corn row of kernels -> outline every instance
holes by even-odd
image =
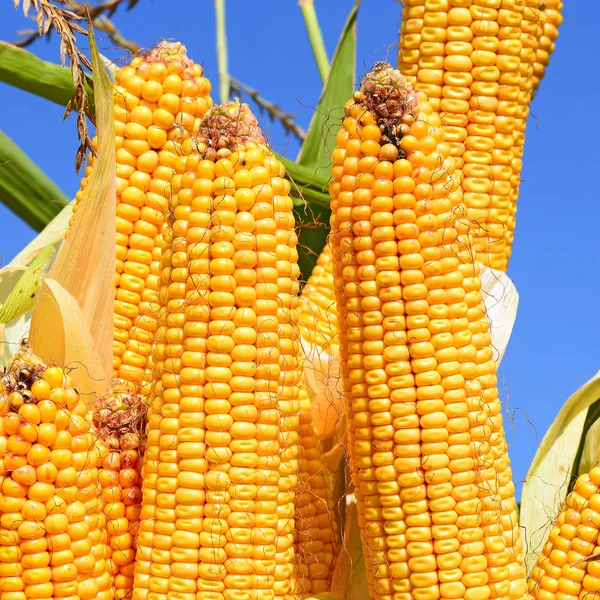
[[[551,55],[554,51],[555,47],[555,42],[559,34],[558,29],[562,21],[562,16],[563,2],[560,0],[545,0],[543,3],[543,11],[540,6],[541,30],[539,33],[538,44],[533,71],[533,86],[534,92],[537,90],[544,75],[545,71],[549,64]]]
[[[297,246],[298,240],[295,230],[295,223],[289,182],[283,178],[285,173],[284,166],[273,159],[266,163],[270,173],[270,183],[273,187],[273,225],[277,244],[275,250],[278,293],[279,352],[280,371],[278,395],[281,424],[280,443],[281,453],[277,533],[278,541],[277,566],[275,574],[276,582],[284,588],[289,586],[282,598],[291,599],[294,592],[294,544],[296,535],[295,520],[295,495],[298,482],[298,453],[300,418],[299,386],[301,377],[300,362],[300,333],[298,328],[299,274]]]
[[[6,383],[14,372],[9,366],[9,374],[4,376],[2,384],[2,417],[0,421],[0,444],[5,452],[2,460],[0,508],[0,597],[4,600],[26,600],[30,598],[71,598],[111,600],[113,580],[108,567],[106,520],[103,513],[98,481],[99,452],[95,446],[83,401],[61,369],[56,367],[42,368],[41,377],[26,389]],[[26,360],[25,370],[32,372],[40,365]]]
[[[299,448],[298,471],[298,483],[295,500],[295,519],[297,535],[295,549],[296,573],[300,594],[314,595],[330,590],[333,565],[337,552],[337,523],[334,516],[334,511],[332,491],[329,481],[330,475],[323,458],[324,452],[318,432],[312,423],[311,403],[305,389],[301,387],[299,396],[300,400]]]
[[[133,586],[136,540],[141,508],[141,474],[142,458],[137,450],[106,450],[102,460],[102,467],[99,473],[104,513],[106,517],[110,556],[109,569],[114,578],[114,593],[117,600],[131,597]]]
[[[520,30],[521,51],[520,55],[521,63],[519,70],[520,78],[514,127],[512,132],[514,141],[509,212],[506,231],[507,235],[507,258],[510,258],[516,222],[517,201],[519,193],[520,180],[523,164],[522,160],[525,140],[525,130],[534,88],[534,64],[538,47],[541,28],[540,5],[542,0],[525,0],[521,8],[523,15],[516,27]]]
[[[570,492],[554,526],[532,572],[530,579],[530,594],[533,600],[552,600],[558,597],[566,599],[583,599],[594,597],[598,592],[600,584],[600,565],[594,560],[587,561],[586,558],[596,555],[600,552],[599,532],[600,528],[600,468],[594,467],[589,474],[579,475],[572,492]]]

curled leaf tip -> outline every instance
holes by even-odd
[[[238,99],[212,107],[206,114],[198,131],[197,142],[199,147],[204,144],[208,153],[225,149],[231,151],[235,150],[238,146],[250,143],[265,145],[266,141],[256,118],[247,103],[240,103]]]
[[[365,107],[372,115],[385,136],[397,146],[402,136],[401,127],[404,116],[408,114],[416,116],[418,101],[414,89],[403,74],[385,62],[378,62],[364,76],[358,91],[352,96],[355,102]]]

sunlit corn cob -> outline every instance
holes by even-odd
[[[452,183],[455,165],[438,116],[421,92],[415,91],[400,73],[384,63],[376,65],[346,108],[346,115],[332,156],[331,221],[336,296],[338,301],[343,384],[346,397],[349,450],[371,598],[379,600],[523,599],[527,593],[521,543],[488,323],[482,299],[478,264],[473,260],[469,219],[461,219],[461,192]]]
[[[520,96],[521,72],[531,72],[535,53],[523,48],[522,34],[526,40],[534,20],[539,18],[538,1],[498,0],[408,0],[404,5],[399,54],[399,69],[419,89],[426,93],[434,109],[439,112],[446,127],[446,140],[450,143],[453,156],[459,159],[457,172],[454,177],[462,180],[466,215],[474,224],[475,249],[478,260],[484,264],[506,271],[511,253],[521,161],[514,162],[513,149],[519,99],[526,102],[526,95]]]
[[[337,552],[337,527],[334,513],[332,484],[328,467],[324,461],[324,453],[320,434],[312,422],[311,401],[303,387],[300,391],[300,431],[298,483],[295,506],[295,516],[297,536],[296,549],[297,576],[300,594],[317,594],[330,590],[332,571]]]
[[[137,531],[141,506],[141,469],[145,438],[146,406],[139,395],[135,393],[132,384],[114,381],[111,390],[97,401],[93,415],[93,426],[102,448],[102,466],[99,473],[104,512],[107,522],[108,542],[111,554],[109,569],[114,578],[114,590],[117,600],[130,597],[132,592]]]
[[[555,48],[555,42],[558,37],[559,33],[558,29],[563,20],[562,16],[563,2],[560,0],[545,0],[543,3],[543,9],[540,10],[541,24],[539,34],[539,44],[536,53],[533,72],[533,87],[534,93],[538,88],[550,61],[551,56]]]
[[[0,532],[0,599],[5,600],[52,599],[112,599],[112,579],[107,562],[106,520],[102,512],[98,477],[99,451],[95,446],[84,404],[63,369],[55,366],[47,367],[24,345],[17,353],[0,379],[0,453],[1,457]]]
[[[582,475],[577,479],[573,490],[568,496],[555,524],[532,572],[529,583],[531,597],[535,600],[568,600],[572,599],[591,600],[596,597],[600,588],[600,563],[596,561],[600,550],[599,532],[600,528],[600,468],[596,467],[587,474]]]
[[[334,292],[332,252],[330,245],[326,244],[318,259],[314,268],[302,291],[299,307],[300,328],[303,351],[305,359],[303,365],[304,384],[311,398],[312,422],[322,439],[340,426],[343,412],[342,405],[341,382],[339,370],[339,344],[337,318],[337,308]]]
[[[247,104],[229,103],[209,111],[195,140],[184,140],[173,183],[172,220],[165,232],[159,333],[154,354],[158,379],[149,413],[148,443],[143,471],[142,509],[133,591],[134,600],[165,600],[175,593],[180,600],[213,599],[288,599],[293,588],[294,494],[297,482],[297,443],[299,428],[299,334],[297,325],[298,257],[289,183],[283,178],[284,168],[271,153]]]
[[[209,80],[203,77],[203,69],[187,57],[185,47],[178,43],[161,42],[147,53],[133,58],[129,64],[117,70],[114,100],[117,152],[117,207],[116,292],[114,333],[113,376],[137,383],[145,383],[152,369],[151,354],[157,327],[157,297],[160,274],[162,237],[161,228],[171,193],[170,184],[179,146],[183,139],[198,130],[200,119],[212,104]],[[95,162],[92,156],[76,199],[80,201]]]

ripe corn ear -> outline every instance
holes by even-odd
[[[572,491],[568,496],[530,577],[530,594],[533,600],[555,600],[571,598],[594,598],[600,588],[600,565],[594,557],[600,553],[600,467],[595,467],[590,473],[579,476]]]
[[[93,424],[102,452],[102,465],[99,473],[104,513],[107,523],[108,542],[111,555],[109,562],[109,569],[114,578],[114,587],[115,599],[120,600],[130,597],[132,593],[137,532],[141,507],[141,470],[145,441],[146,405],[130,383],[113,382],[111,390],[98,400],[93,415]]]
[[[539,0],[410,0],[404,3],[398,68],[417,89],[425,92],[434,109],[442,115],[453,156],[458,159],[458,171],[452,176],[462,181],[466,216],[473,222],[476,257],[483,264],[506,271],[511,253],[520,176],[524,126],[531,97],[525,91],[532,85],[533,66],[538,44],[536,36],[531,37],[539,22]],[[520,144],[519,149],[513,151],[514,144]]]
[[[142,385],[147,381],[152,370],[151,354],[157,327],[157,297],[160,275],[163,217],[168,208],[174,166],[180,143],[198,130],[201,118],[212,105],[210,82],[203,75],[202,67],[186,57],[186,48],[179,43],[162,42],[145,54],[133,58],[130,64],[117,70],[114,96],[117,155],[117,244],[116,253],[113,376]],[[75,200],[80,202],[94,163],[92,155]]]
[[[204,118],[197,138],[184,140],[173,183],[172,218],[166,231],[160,296],[160,326],[154,354],[158,378],[149,414],[148,443],[143,471],[142,507],[133,593],[134,600],[165,600],[174,592],[183,600],[208,599],[288,599],[294,586],[294,493],[297,485],[299,414],[298,252],[289,183],[283,178],[285,168],[273,157],[247,104],[230,103],[213,108]]]
[[[22,346],[0,379],[0,445],[1,449],[0,540],[0,589],[3,600],[26,600],[30,598],[69,598],[109,600],[113,598],[111,574],[108,567],[108,552],[105,517],[103,513],[98,480],[99,451],[91,432],[85,405],[62,368],[43,364],[26,346]]]
[[[346,400],[351,465],[371,598],[379,600],[524,599],[527,592],[523,556],[488,322],[482,298],[478,263],[473,260],[470,221],[461,216],[462,191],[452,184],[456,164],[439,117],[422,92],[414,90],[401,73],[380,62],[368,73],[353,100],[349,101],[333,155],[331,239],[338,306],[343,383]]]

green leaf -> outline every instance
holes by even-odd
[[[344,105],[351,98],[354,91],[356,75],[356,21],[360,0],[356,0],[345,24],[332,61],[330,73],[310,124],[307,134],[297,159],[299,164],[322,170],[328,175],[331,160],[330,153],[335,147],[336,136],[344,114]]]
[[[584,430],[589,407],[600,398],[600,371],[595,376],[570,397],[562,408],[542,440],[530,467],[522,491],[520,523],[526,533],[526,547],[530,549],[527,558],[528,569],[530,573],[540,551],[547,539],[550,527],[565,499]]]
[[[0,42],[0,81],[44,98],[61,105],[66,106],[74,94],[73,78],[69,69],[60,65],[44,61],[28,51],[5,42]],[[86,83],[86,90],[89,96],[91,106],[93,106],[93,91]]]
[[[344,113],[344,104],[351,98],[354,91],[356,75],[356,21],[360,0],[356,0],[345,24],[332,61],[328,77],[311,122],[308,132],[297,159],[299,166],[305,169],[302,175],[290,170],[296,182],[312,180],[325,183],[329,180],[332,150],[336,147],[336,138]],[[299,245],[299,265],[304,281],[308,278],[328,237],[330,213],[328,192],[323,192],[316,197],[310,194],[314,191],[313,186],[307,186],[304,196],[310,206],[297,207],[296,218],[300,224]]]
[[[278,156],[278,158],[286,168],[286,176],[292,185],[291,193],[296,200],[296,206],[302,206],[306,203],[320,206],[329,209],[330,198],[327,191],[328,183],[328,178],[315,173],[314,169],[297,164],[282,156]]]
[[[69,201],[62,191],[35,165],[23,151],[0,130],[0,201],[35,229],[39,231],[60,212]]]
[[[53,249],[53,246],[47,246],[43,251],[39,253],[26,269],[16,285],[12,290],[0,309],[0,324],[6,324],[31,310],[34,306],[44,267]]]

